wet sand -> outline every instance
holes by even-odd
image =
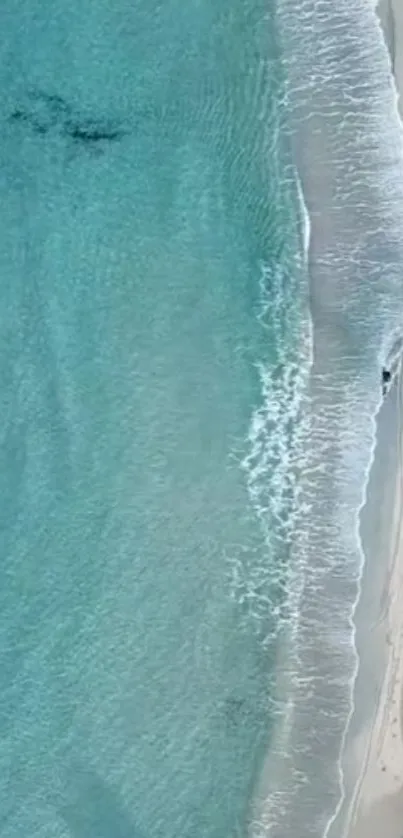
[[[402,448],[403,384],[401,379],[378,418],[378,443],[374,471],[369,489],[367,507],[362,520],[362,538],[368,562],[362,600],[357,611],[357,645],[360,656],[360,670],[355,689],[355,711],[349,735],[344,765],[347,795],[344,816],[336,825],[339,835],[351,838],[403,838],[403,716],[402,711],[403,677],[403,464]]]
[[[359,656],[359,668],[354,690],[354,712],[349,726],[342,763],[345,791],[345,798],[338,815],[325,838],[403,838],[403,756],[401,699],[403,683],[403,494],[402,482],[403,466],[403,381],[400,374],[378,413],[376,449],[367,492],[367,501],[360,518],[360,534],[366,560],[360,600],[355,614],[356,644]]]
[[[376,456],[368,492],[368,503],[361,520],[361,533],[368,564],[361,601],[356,614],[357,646],[360,657],[360,668],[355,690],[355,710],[348,735],[343,768],[345,773],[346,800],[329,835],[350,838],[403,838],[403,384],[401,376],[378,416],[378,439]],[[403,113],[403,0],[381,0],[378,9],[400,97],[398,101],[399,111]]]

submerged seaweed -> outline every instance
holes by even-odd
[[[88,146],[117,141],[127,134],[116,122],[94,117],[88,118],[77,112],[61,96],[48,93],[38,90],[28,92],[26,107],[19,105],[9,114],[8,122],[24,124],[35,134],[44,136],[51,132],[59,134],[74,141]]]

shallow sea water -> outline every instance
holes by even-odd
[[[160,838],[218,838],[245,834],[252,794],[279,710],[274,701],[276,638],[283,619],[287,576],[287,523],[295,492],[283,459],[294,443],[299,401],[299,325],[303,307],[302,222],[283,122],[283,74],[273,17],[264,2],[114,2],[83,8],[82,4],[10,1],[0,13],[2,40],[0,55],[2,139],[0,146],[1,237],[0,260],[1,427],[0,622],[0,833],[3,838]]]

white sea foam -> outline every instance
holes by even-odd
[[[334,9],[324,2],[284,0],[282,16],[290,51],[291,98],[301,120],[312,114],[318,144],[303,159],[304,187],[308,183],[314,230],[308,230],[305,246],[308,253],[310,233],[316,236],[313,255],[316,352],[315,364],[306,363],[307,383],[295,385],[292,357],[280,384],[266,369],[261,376],[265,404],[255,415],[250,437],[252,453],[248,460],[251,494],[261,518],[272,523],[286,520],[285,539],[292,550],[293,561],[287,583],[292,612],[282,614],[291,621],[285,662],[290,690],[284,711],[285,724],[274,754],[277,778],[268,777],[266,797],[262,791],[251,831],[253,838],[270,835],[276,838],[328,836],[344,797],[341,758],[353,709],[353,691],[359,663],[356,649],[354,615],[361,591],[364,557],[360,541],[359,524],[375,450],[376,418],[381,402],[380,371],[388,357],[398,364],[403,306],[402,284],[403,168],[402,136],[397,117],[396,98],[373,1],[341,2]],[[279,492],[269,511],[263,486],[264,474]],[[291,452],[284,413],[300,426],[292,436]],[[324,204],[320,207],[320,159],[314,153],[323,154]],[[326,177],[335,178],[334,191],[326,197]],[[343,232],[344,216],[358,223]],[[294,512],[285,509],[283,499],[292,497]],[[283,441],[268,438],[275,425]],[[283,306],[279,299],[272,315],[277,317]],[[297,461],[300,467],[293,482],[290,476]],[[332,121],[335,129],[331,137],[326,133]],[[301,137],[308,144],[314,133]]]
[[[338,771],[340,791],[340,796],[334,811],[328,820],[322,838],[328,838],[332,833],[332,827],[336,822],[343,805],[346,795],[346,789],[342,762],[351,721],[355,710],[355,696],[354,689],[360,663],[356,641],[356,632],[355,615],[362,592],[362,579],[365,567],[365,557],[362,547],[360,535],[360,519],[361,513],[367,501],[367,496],[370,474],[374,462],[376,443],[377,416],[383,400],[380,395],[375,411],[371,416],[372,424],[372,443],[364,481],[362,500],[356,516],[356,536],[361,558],[360,576],[358,581],[357,594],[352,606],[351,622],[352,626],[352,639],[355,655],[355,667],[350,689],[350,709],[343,733],[338,761]],[[399,374],[402,362],[403,326],[403,310],[400,323],[383,332],[378,355],[378,367],[388,367],[394,376]],[[390,106],[390,116],[395,134],[403,134],[398,105],[399,96],[391,66],[390,65],[389,84],[392,94]],[[368,6],[375,20],[378,33],[378,41],[380,48],[385,50],[389,58],[381,25],[377,13],[378,0],[367,0]],[[400,156],[401,166],[400,185],[403,199],[403,149],[401,140]]]
[[[294,254],[288,264],[279,264],[272,267],[262,266],[260,282],[260,321],[276,348],[277,363],[258,363],[257,367],[261,388],[261,402],[252,415],[248,437],[248,451],[241,464],[246,476],[247,487],[253,508],[261,526],[268,552],[261,562],[247,554],[233,563],[233,591],[240,603],[248,599],[253,605],[252,616],[258,625],[267,620],[268,609],[275,618],[265,642],[269,644],[291,619],[291,615],[296,613],[299,585],[302,575],[286,562],[279,561],[280,552],[287,551],[291,542],[299,489],[298,474],[301,469],[306,429],[304,423],[304,404],[312,359],[312,327],[308,308],[306,263],[309,240],[309,218],[303,200],[301,187],[298,183],[301,215],[301,252]]]

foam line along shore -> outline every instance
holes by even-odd
[[[310,378],[311,429],[307,447],[301,499],[305,512],[295,533],[295,554],[304,557],[305,577],[294,651],[292,746],[287,756],[288,779],[284,781],[282,818],[269,831],[278,838],[296,833],[301,837],[330,835],[334,819],[348,793],[342,770],[342,756],[354,705],[354,687],[360,667],[355,616],[362,593],[367,560],[360,535],[360,521],[364,513],[376,443],[376,418],[381,405],[381,369],[401,327],[403,245],[402,241],[403,201],[402,139],[388,57],[374,6],[362,0],[321,5],[305,0],[297,7],[289,0],[283,0],[279,11],[289,83],[289,98],[294,137],[294,151],[311,225],[308,263],[313,334],[313,361]]]
[[[360,664],[354,695],[355,711],[352,717],[344,758],[345,800],[330,834],[350,838],[374,838],[382,833],[386,838],[400,838],[403,813],[403,746],[402,742],[403,632],[402,616],[403,610],[402,471],[402,371],[378,416],[376,452],[367,497],[367,503],[361,518],[361,535],[366,557],[366,571],[363,579],[361,599],[356,614],[357,642]],[[390,64],[396,84],[397,105],[401,116],[401,93],[403,89],[403,9],[401,3],[382,0],[377,9],[390,59]]]

